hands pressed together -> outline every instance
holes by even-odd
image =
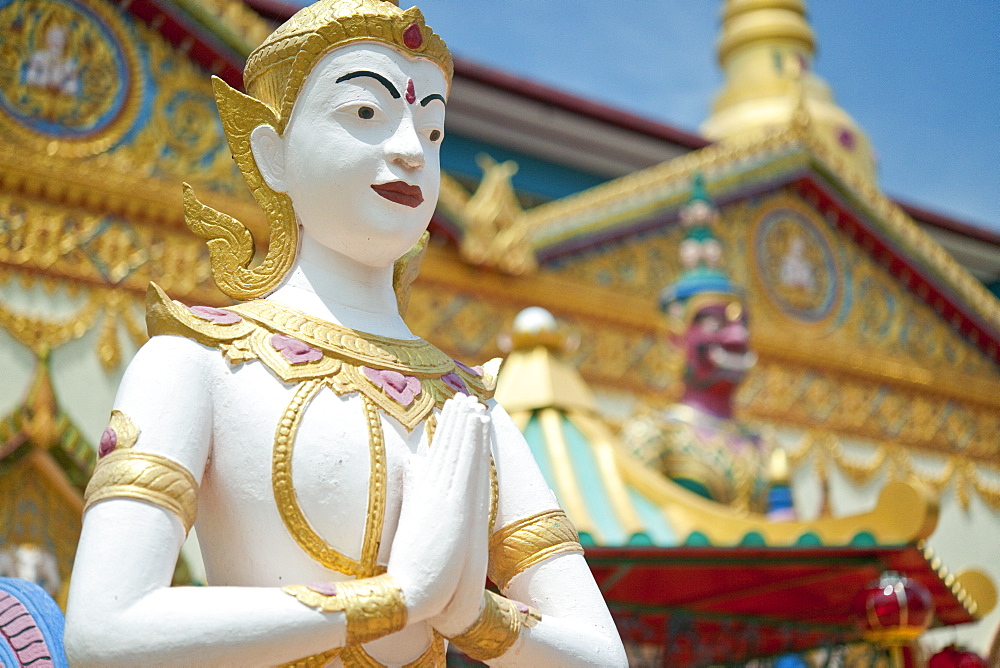
[[[409,623],[427,620],[444,636],[457,635],[476,621],[481,609],[487,569],[490,495],[490,418],[484,406],[473,397],[457,395],[444,404],[432,443],[421,447],[412,460],[407,474],[399,523],[393,542],[388,570],[402,588],[407,603]]]

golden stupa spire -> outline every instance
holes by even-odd
[[[852,168],[871,179],[875,179],[874,155],[869,140],[849,115],[836,104],[830,86],[812,71],[812,65],[816,49],[815,37],[808,20],[804,0],[725,0],[722,12],[722,26],[718,49],[718,57],[726,79],[713,105],[711,115],[700,129],[708,139],[721,140],[744,136],[789,125],[802,96],[816,135],[830,150]]]

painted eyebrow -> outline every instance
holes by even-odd
[[[436,99],[446,104],[445,98],[440,94],[431,94],[424,98],[420,101],[420,105],[425,107],[432,101]]]
[[[368,77],[374,79],[383,85],[394,99],[398,99],[402,96],[393,84],[388,79],[377,73],[369,71],[356,71],[344,75],[337,79],[336,83],[344,82],[353,79],[361,77]]]

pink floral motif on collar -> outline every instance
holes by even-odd
[[[457,367],[466,372],[470,374],[478,377],[482,377],[484,372],[482,366],[470,367],[458,360],[452,360]]]
[[[416,397],[422,392],[422,386],[420,381],[417,377],[404,375],[398,371],[375,369],[366,366],[361,368],[366,377],[374,384],[382,389],[392,399],[404,407],[411,405]]]
[[[323,357],[323,353],[319,350],[293,337],[283,334],[273,334],[270,340],[271,345],[291,364],[301,364],[309,362],[320,361]]]
[[[468,395],[469,393],[467,386],[461,377],[456,372],[450,372],[441,376],[441,380],[450,388],[456,392]]]
[[[195,305],[197,306],[187,306],[186,308],[195,315],[204,320],[210,321],[216,324],[227,325],[239,323],[243,320],[241,316],[226,310],[207,306]]]

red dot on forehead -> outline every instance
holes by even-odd
[[[405,97],[407,103],[412,104],[416,101],[416,97],[414,84],[412,79],[408,79],[406,88]]]
[[[417,49],[423,44],[423,37],[419,25],[415,22],[406,28],[403,34],[403,42],[406,47],[412,49]]]

